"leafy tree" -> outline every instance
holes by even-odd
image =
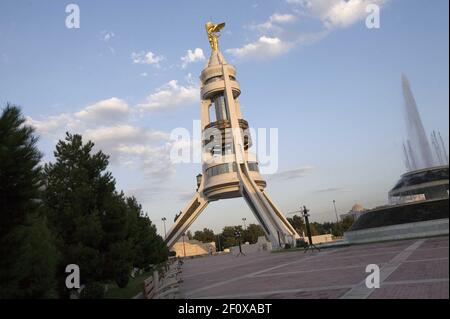
[[[224,251],[222,250],[226,247],[222,246],[224,245],[223,239],[224,241],[222,234],[217,234],[215,240],[216,251]]]
[[[235,235],[235,231],[240,231],[241,235],[241,243],[248,242],[251,244],[253,244],[257,242],[258,237],[265,235],[263,230],[260,225],[251,224],[244,230],[241,225],[235,226],[227,226],[223,228],[222,233],[215,235],[213,239],[216,243],[216,247],[222,249],[228,248],[233,246],[237,246],[239,243],[239,239]]]
[[[346,231],[352,226],[354,222],[354,218],[351,216],[347,216],[340,222],[341,230],[342,234]]]
[[[335,234],[336,223],[329,222],[325,222],[321,225],[323,225],[323,231],[328,234]]]
[[[193,239],[197,240],[204,243],[208,243],[215,242],[215,236],[213,231],[207,228],[204,228],[203,231],[196,231],[194,234]]]
[[[319,235],[328,234],[332,234],[335,236],[342,236],[344,232],[348,230],[354,222],[353,218],[350,216],[345,218],[338,223],[332,222],[326,222],[322,223],[314,222],[310,222],[311,232],[312,236]],[[294,228],[300,235],[304,231],[306,236],[306,228],[302,217],[296,215],[291,218],[287,218],[290,223]]]
[[[321,235],[320,231],[319,233],[318,224],[314,222],[312,223],[310,223],[310,228],[311,234],[312,236]],[[305,230],[305,234],[307,237],[307,234]]]
[[[156,227],[157,226],[153,225],[149,219],[147,219],[148,223],[147,229],[150,229],[150,241],[151,245],[148,246],[151,247],[151,251],[150,258],[152,264],[158,264],[163,262],[166,261],[168,256],[169,252],[168,248],[162,237],[157,234]]]
[[[142,211],[142,207],[134,197],[128,198],[121,192],[116,191],[114,178],[107,170],[109,162],[108,156],[100,151],[93,153],[94,144],[90,141],[84,144],[81,136],[67,133],[64,141],[59,141],[54,154],[56,161],[45,166],[44,171],[45,192],[44,201],[52,227],[58,238],[58,246],[63,256],[60,266],[61,271],[69,263],[79,264],[82,275],[82,283],[89,285],[96,293],[95,284],[113,279],[120,287],[126,287],[132,267],[148,268],[150,264],[157,264],[167,259],[168,250],[162,238],[157,235],[156,228]],[[67,296],[68,292],[62,284],[60,291],[61,296]],[[66,274],[60,272],[61,277]]]
[[[19,225],[2,238],[0,246],[0,254],[2,257],[0,260],[0,298],[51,298],[56,297],[55,283],[55,272],[58,260],[58,253],[55,247],[52,235],[47,226],[44,218],[38,217],[32,217],[32,219],[23,225]]]
[[[54,278],[58,255],[54,245],[53,237],[47,226],[45,217],[40,210],[39,191],[40,185],[40,165],[41,155],[36,146],[37,139],[34,135],[34,130],[25,124],[25,120],[18,107],[7,105],[0,118],[0,257],[0,298],[41,298],[53,296],[55,283]]]
[[[65,286],[65,267],[69,264],[78,264],[81,270],[81,281],[85,286],[81,298],[100,298],[104,292],[104,282],[114,280],[121,288],[127,285],[132,267],[148,268],[150,264],[158,264],[168,259],[168,248],[154,226],[134,197],[128,198],[116,191],[114,178],[107,170],[108,156],[100,152],[93,153],[94,144],[90,141],[84,144],[80,135],[66,134],[65,140],[59,141],[54,152],[56,162],[45,165],[43,171],[39,165],[42,156],[36,148],[37,139],[32,128],[26,125],[18,107],[7,105],[0,118],[0,204],[0,278],[0,298],[34,298],[59,296],[68,298],[69,292]]]
[[[243,232],[242,237],[243,242],[248,242],[251,244],[255,244],[260,236],[265,236],[265,234],[261,226],[259,225],[254,224],[250,224]]]
[[[93,282],[87,284],[82,291],[80,297],[82,299],[99,299],[103,298],[105,291],[104,285],[102,283],[98,282]]]
[[[44,201],[51,226],[58,239],[58,246],[62,254],[59,274],[60,292],[62,296],[67,296],[68,292],[63,285],[65,274],[63,270],[67,264],[73,263],[79,265],[82,275],[82,283],[88,284],[99,281],[110,279],[122,281],[124,271],[130,273],[134,256],[127,205],[123,194],[115,192],[115,181],[110,173],[106,171],[108,164],[108,156],[100,151],[92,155],[94,144],[90,141],[84,144],[80,135],[72,135],[67,132],[65,141],[59,141],[54,152],[56,162],[46,165],[44,169],[44,180],[45,184]]]
[[[293,227],[297,232],[298,234],[302,234],[305,230],[305,225],[303,219],[303,217],[296,215],[295,215],[291,218],[287,218],[288,221]]]
[[[238,240],[235,236],[235,234],[236,230],[240,231],[242,236],[243,232],[242,226],[226,226],[225,228],[224,226],[221,236],[221,240],[222,246],[223,248],[227,248],[238,245]]]
[[[168,254],[168,249],[162,237],[157,234],[156,226],[152,224],[151,220],[143,212],[141,206],[134,197],[131,197],[126,199],[131,218],[134,218],[134,226],[133,231],[134,237],[134,241],[133,245],[135,249],[134,266],[140,268],[147,269],[150,264],[158,264],[167,260]]]
[[[1,210],[0,219],[0,236],[7,234],[16,226],[25,224],[30,211],[35,211],[38,207],[38,202],[40,182],[39,174],[41,169],[39,165],[41,158],[41,154],[36,147],[37,139],[34,135],[34,130],[30,126],[24,125],[25,121],[19,108],[8,104],[1,114],[0,121],[0,205]]]

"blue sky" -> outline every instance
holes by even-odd
[[[209,20],[228,23],[219,42],[227,61],[236,66],[242,91],[240,98],[244,117],[254,128],[279,128],[279,173],[268,177],[268,192],[284,212],[294,211],[301,203],[310,207],[313,221],[334,220],[332,200],[336,200],[339,213],[347,212],[356,201],[368,208],[387,203],[387,192],[405,170],[401,147],[405,132],[400,76],[403,71],[409,78],[426,130],[440,130],[448,146],[449,84],[448,0],[388,0],[351,0],[169,1],[19,1],[1,0],[0,5],[0,105],[12,102],[21,106],[31,125],[35,125],[41,138],[40,145],[46,161],[50,161],[55,143],[68,130],[82,134],[111,156],[111,170],[116,178],[118,188],[137,196],[156,225],[162,230],[161,217],[166,216],[170,222],[195,190],[195,175],[202,169],[198,163],[175,165],[168,160],[169,134],[174,128],[183,127],[192,132],[193,120],[199,120],[198,77],[210,52],[203,24]],[[224,226],[239,224],[244,216],[251,222],[255,220],[242,198],[212,203],[193,226],[192,230],[208,227],[218,231]],[[367,29],[365,8],[370,2],[381,6],[380,29]],[[71,2],[80,7],[80,29],[66,29],[66,6]]]

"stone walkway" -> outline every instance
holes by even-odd
[[[369,244],[322,250],[321,252],[305,253],[301,251],[276,253],[260,252],[238,257],[231,255],[212,256],[186,260],[183,267],[183,281],[181,291],[185,298],[347,298],[449,298],[449,237],[432,238]],[[381,270],[379,289],[368,289],[365,284],[365,280],[368,275],[365,271],[367,264],[377,264]]]

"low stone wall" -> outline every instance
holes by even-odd
[[[189,240],[185,238],[184,242],[181,240],[175,243],[175,244],[171,250],[176,252],[176,257],[189,257],[203,255],[209,255],[216,252],[215,242],[209,243],[203,243],[196,240]]]
[[[262,247],[258,244],[243,244],[241,245],[242,249],[242,252],[245,254],[251,254],[256,252],[263,251]],[[232,246],[234,247],[230,247],[230,252],[235,255],[239,253],[239,246]]]
[[[430,200],[426,201],[409,203],[400,205],[389,206],[369,211],[360,216],[351,227],[349,231],[355,231],[372,228],[376,228],[394,225],[413,223],[449,218],[449,199]]]
[[[257,243],[253,244],[241,244],[243,254],[250,254],[263,251],[272,251],[272,245],[268,241],[263,238],[265,237],[259,237]],[[320,235],[312,236],[312,241],[315,245],[319,244],[330,243],[334,240],[332,234],[326,234],[324,235]],[[239,253],[239,246],[230,247],[231,253],[235,254],[235,255]],[[308,240],[306,237],[305,239],[307,242]]]
[[[333,240],[333,236],[330,234],[326,234],[324,235],[320,235],[312,236],[312,243],[316,245],[318,244],[332,242]],[[307,237],[306,240],[307,241],[308,241]]]
[[[449,218],[441,219],[395,225],[380,227],[349,231],[344,233],[344,240],[349,243],[364,243],[413,238],[427,237],[443,235],[449,235]]]

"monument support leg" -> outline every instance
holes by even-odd
[[[260,223],[267,236],[271,242],[273,247],[280,247],[280,245],[287,244],[295,245],[295,239],[299,238],[298,234],[269,198],[256,184],[251,178],[248,173],[247,163],[244,163],[239,166],[238,170],[241,181],[241,189],[242,195],[245,199],[256,217]]]
[[[288,234],[293,237],[294,240],[299,239],[300,237],[294,228],[289,222],[287,219],[281,212],[269,196],[266,191],[261,191],[261,192],[271,206],[277,217],[282,223],[284,227],[288,230]]]
[[[169,230],[165,241],[170,250],[173,246],[179,239],[187,230],[190,226],[197,218],[206,207],[209,202],[203,197],[202,192],[197,191],[193,198],[180,214],[176,220],[175,223]]]

